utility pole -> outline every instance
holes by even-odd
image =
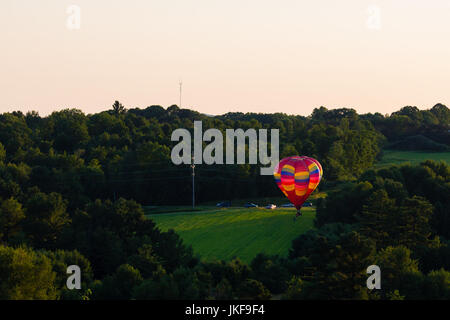
[[[195,206],[195,185],[194,181],[195,177],[195,170],[194,157],[192,157],[192,161],[191,165],[192,171],[192,207],[194,210]]]
[[[179,86],[179,108],[182,108],[182,82],[180,79]]]

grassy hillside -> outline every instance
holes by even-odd
[[[299,235],[313,227],[313,220],[315,216],[315,208],[303,208],[303,216],[294,222],[295,209],[287,208],[271,210],[259,208],[225,208],[219,209],[212,207],[200,207],[201,211],[158,214],[151,214],[147,216],[155,221],[162,230],[174,229],[183,239],[187,244],[192,245],[195,253],[199,254],[203,260],[218,259],[228,260],[239,256],[244,262],[249,262],[259,253],[286,255],[291,245],[291,241]]]
[[[198,206],[193,210],[188,206],[176,206],[146,207],[148,217],[155,221],[162,230],[174,229],[183,239],[187,244],[192,245],[194,252],[200,255],[203,260],[220,259],[229,260],[237,256],[248,263],[260,252],[271,254],[286,255],[294,238],[312,228],[315,215],[315,208],[303,208],[304,215],[294,223],[295,208],[286,208],[271,210],[260,208],[253,208],[249,209],[238,207],[248,202],[253,202],[262,206],[272,203],[280,205],[289,201],[283,197],[233,200],[231,208],[216,208],[213,202]],[[416,164],[428,159],[441,160],[450,163],[450,152],[429,152],[385,150],[383,158],[375,167],[379,168],[395,164],[407,163]],[[317,199],[327,195],[323,192],[316,192],[308,200],[315,203]]]
[[[417,164],[421,162],[429,159],[439,161],[444,161],[450,164],[450,152],[431,152],[409,151],[384,150],[384,154],[382,160],[376,164],[376,168],[379,168],[395,164],[399,164],[409,162],[412,164]]]

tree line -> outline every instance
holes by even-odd
[[[426,297],[448,297],[450,252],[448,248],[449,231],[449,168],[447,164],[428,161],[416,167],[402,166],[375,171],[371,168],[378,158],[383,147],[404,138],[419,134],[438,143],[448,145],[449,109],[441,104],[424,111],[407,107],[389,116],[359,115],[352,109],[327,110],[321,106],[308,117],[280,114],[254,114],[232,113],[213,117],[173,106],[166,109],[156,106],[140,109],[126,109],[116,101],[111,110],[90,115],[74,109],[58,111],[42,118],[37,112],[0,114],[0,299],[189,299],[224,299],[237,298],[266,299],[276,294],[286,298],[416,298],[427,292]],[[280,130],[280,157],[303,153],[319,159],[326,173],[323,187],[331,189],[327,198],[318,203],[317,228],[294,241],[289,257],[258,255],[249,266],[239,260],[203,262],[173,231],[162,232],[145,216],[141,205],[184,204],[190,201],[190,168],[176,167],[170,162],[171,132],[177,128],[193,129],[193,120],[202,120],[204,128],[217,128],[223,132],[229,128],[276,128]],[[271,177],[261,176],[256,165],[210,166],[196,166],[197,201],[204,201],[280,195]],[[364,289],[365,265],[378,262],[384,270],[391,270],[384,291],[375,294]],[[83,271],[83,290],[67,291],[65,267],[76,263]]]

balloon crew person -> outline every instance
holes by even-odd
[[[297,212],[294,218],[294,221],[296,221],[299,216],[302,216],[302,214],[300,210],[298,209],[297,208]]]
[[[323,175],[322,167],[316,159],[305,156],[293,156],[282,159],[276,167],[274,173],[275,182],[282,192],[287,197],[297,210],[294,221],[303,214],[300,211],[303,204],[317,187]]]

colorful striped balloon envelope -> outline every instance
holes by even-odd
[[[316,159],[305,156],[293,156],[282,159],[276,167],[274,173],[275,180],[279,188],[295,207],[299,211],[303,204],[318,185],[323,175],[322,167]]]

